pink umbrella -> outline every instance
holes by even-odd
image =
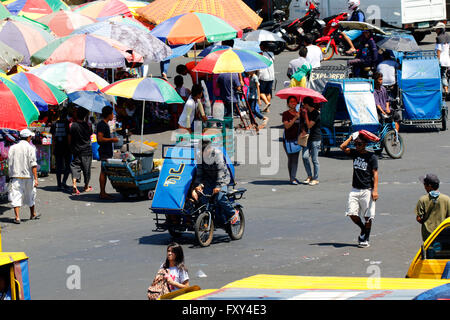
[[[305,97],[312,97],[315,103],[327,102],[327,100],[323,95],[316,91],[308,88],[300,87],[291,87],[293,88],[289,88],[283,89],[277,92],[276,95],[277,96],[282,99],[286,99],[291,96],[295,96],[301,100]]]

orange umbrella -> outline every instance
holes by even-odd
[[[242,29],[250,28],[256,30],[262,21],[262,18],[260,17],[249,7],[242,0],[185,0],[181,1],[177,0],[156,0],[145,7],[136,10],[137,14],[155,24],[158,24],[172,17],[186,13],[195,12],[212,14],[228,21],[232,21],[234,25]]]

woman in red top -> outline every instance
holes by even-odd
[[[298,143],[297,142],[300,131],[300,114],[296,108],[299,102],[297,98],[293,96],[289,96],[287,100],[287,104],[289,109],[282,114],[282,120],[285,129],[283,139],[283,146],[287,154],[288,160],[288,168],[290,180],[290,184],[296,185],[300,183],[296,178],[296,174],[297,172],[299,155],[301,148],[298,144],[298,151],[289,147],[294,146]]]

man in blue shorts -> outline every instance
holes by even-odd
[[[360,5],[360,1],[358,0],[349,0],[348,3],[348,8],[353,11],[348,21],[352,21],[365,22],[365,16],[363,12],[359,7]],[[348,30],[350,31],[345,31],[341,33],[343,37],[347,42],[351,48],[345,53],[350,54],[351,54],[355,52],[356,50],[354,46],[353,41],[362,35],[362,31],[360,30]]]

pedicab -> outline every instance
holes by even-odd
[[[1,233],[0,229],[0,300],[30,300],[30,284],[28,264],[28,256],[23,252],[2,252]]]
[[[163,232],[168,231],[173,238],[181,237],[184,231],[195,232],[195,238],[199,245],[203,247],[211,245],[214,231],[219,228],[224,229],[232,240],[238,240],[242,238],[245,227],[245,219],[242,205],[236,201],[241,199],[246,191],[244,188],[234,189],[236,185],[234,167],[221,142],[215,145],[223,154],[231,176],[231,182],[229,186],[227,195],[233,206],[239,213],[239,221],[232,225],[223,221],[218,213],[219,207],[215,206],[214,196],[204,195],[206,201],[197,202],[190,198],[192,190],[192,183],[195,177],[197,165],[196,154],[200,152],[199,145],[196,141],[184,141],[175,145],[163,145],[162,153],[164,161],[161,170],[151,208],[155,216],[155,232]]]
[[[405,143],[402,137],[395,128],[395,124],[393,119],[385,119],[381,125],[379,122],[373,93],[374,89],[374,84],[373,80],[359,78],[353,79],[331,80],[326,84],[323,95],[328,101],[323,104],[321,110],[322,153],[327,155],[332,147],[338,147],[354,132],[361,130],[366,130],[376,135],[381,139],[377,142],[369,142],[367,146],[368,150],[380,154],[384,148],[388,155],[395,159],[401,158],[406,148]]]
[[[435,51],[418,51],[416,52],[405,52],[402,58],[401,69],[397,71],[398,87],[398,96],[400,99],[400,106],[402,110],[402,123],[405,125],[430,125],[440,124],[442,130],[447,130],[447,124],[448,109],[443,99],[441,79],[441,72],[439,62]]]

